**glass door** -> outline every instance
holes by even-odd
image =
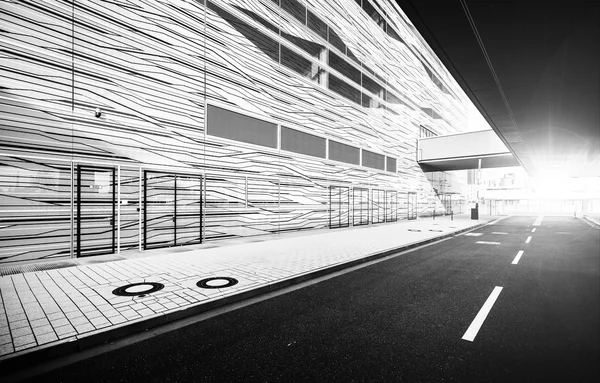
[[[385,222],[394,222],[398,220],[398,209],[397,192],[387,190],[385,197],[385,204],[386,208],[385,213]]]
[[[329,190],[330,192],[329,227],[332,228],[349,227],[349,187],[330,186]]]
[[[417,194],[414,192],[410,192],[408,193],[407,204],[407,219],[412,220],[417,218]]]
[[[175,184],[175,190],[176,194],[175,203],[175,246],[195,244],[201,243],[202,233],[202,181],[201,177],[194,175],[176,175]]]
[[[111,254],[115,252],[115,215],[116,211],[115,174],[115,168],[105,167],[78,165],[77,170],[76,205],[76,244],[75,248],[77,257],[91,256],[105,254]]]
[[[173,174],[145,171],[144,182],[144,249],[175,246],[175,200],[176,196],[175,177]]]
[[[353,188],[353,226],[365,225],[369,224],[369,190],[365,188]]]
[[[200,175],[190,175],[145,171],[144,182],[144,249],[196,244],[201,243],[202,233],[202,179]]]
[[[384,190],[372,189],[371,191],[372,196],[371,203],[371,221],[373,224],[380,223],[384,222],[385,218],[385,195]]]

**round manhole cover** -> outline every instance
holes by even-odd
[[[212,289],[230,287],[238,283],[238,280],[230,277],[212,277],[210,278],[206,278],[199,281],[196,285],[201,288]]]
[[[111,292],[115,295],[120,296],[141,296],[158,291],[164,288],[164,284],[153,282],[140,282],[119,287]]]

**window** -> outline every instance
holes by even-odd
[[[367,90],[372,93],[376,95],[380,95],[380,94],[383,89],[383,87],[381,86],[371,78],[363,74],[362,79],[362,86]]]
[[[396,173],[397,169],[397,162],[396,158],[390,157],[386,157],[386,171],[394,173]]]
[[[281,129],[281,149],[293,152],[322,158],[326,158],[326,139],[310,134],[302,132],[282,126]]]
[[[362,149],[362,164],[363,166],[381,170],[385,170],[385,156],[372,152]]]
[[[392,27],[388,24],[387,29],[387,34],[392,38],[402,43],[406,44],[404,41]]]
[[[217,6],[212,1],[207,1],[207,7],[216,13],[230,24],[235,29],[256,46],[257,48],[276,62],[279,62],[279,43],[256,29],[230,13]],[[264,20],[257,20],[262,23]]]
[[[305,6],[300,3],[296,0],[281,0],[281,5],[282,9],[286,11],[300,22],[305,25],[306,23],[306,10]]]
[[[325,40],[327,40],[328,36],[328,27],[326,23],[325,23],[319,18],[310,11],[308,11],[308,15],[307,24],[309,28],[320,36]]]
[[[435,119],[444,119],[434,110],[432,110],[432,117]]]
[[[344,144],[331,140],[329,140],[329,159],[342,162],[358,165],[360,164],[360,150],[359,148]]]
[[[386,23],[384,19],[374,7],[366,0],[362,1],[362,7],[363,9],[377,24],[379,26],[385,31],[386,27]]]
[[[361,91],[348,84],[344,81],[329,73],[329,79],[328,88],[338,94],[358,104],[361,104]]]
[[[331,67],[359,85],[361,84],[361,75],[360,71],[344,60],[344,59],[332,52],[329,52],[329,58],[328,63]]]
[[[312,78],[312,62],[286,47],[282,45],[281,48],[281,64],[286,67],[301,75],[305,77]]]
[[[339,50],[345,54],[346,50],[346,46],[345,45],[339,36],[333,29],[329,28],[329,37],[328,39],[329,43]]]
[[[212,105],[208,105],[207,112],[207,134],[214,136],[273,148],[277,148],[277,125],[273,123],[268,122],[224,109]]]

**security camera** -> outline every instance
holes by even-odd
[[[99,118],[100,116],[101,118],[102,112],[100,108],[96,108],[95,111],[95,117]]]

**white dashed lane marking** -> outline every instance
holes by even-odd
[[[536,230],[536,228],[534,228],[533,227],[532,232],[535,232]]]
[[[543,215],[539,216],[538,216],[536,220],[533,224],[533,226],[540,226],[544,217]]]
[[[525,243],[529,243],[531,241],[532,237],[530,236],[528,236],[528,237],[525,242]]]
[[[498,245],[502,244],[500,242],[496,242],[484,241],[478,241],[475,243],[480,244],[485,244]]]
[[[480,310],[461,339],[473,342],[478,332],[490,311],[498,297],[503,288],[498,286],[496,286]]]
[[[520,250],[513,261],[512,264],[518,264],[519,261],[524,252],[525,251]]]
[[[490,234],[505,235],[509,233],[503,232],[493,232]]]

